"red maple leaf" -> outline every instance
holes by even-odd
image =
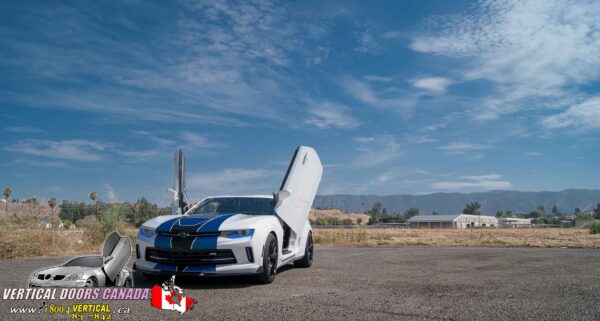
[[[177,301],[173,300],[174,296],[175,296],[175,292],[171,290],[169,294],[165,296],[165,298],[170,304],[179,305],[182,299],[182,296],[180,295],[176,295]]]

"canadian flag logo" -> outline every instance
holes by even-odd
[[[152,289],[151,305],[157,308],[161,309],[179,311],[181,315],[186,311],[193,310],[194,306],[198,301],[192,298],[185,296],[182,289],[175,285],[175,276],[172,276],[169,280],[165,281],[161,286],[155,285]]]

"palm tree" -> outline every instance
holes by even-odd
[[[97,214],[97,205],[96,207],[97,193],[95,192],[91,192],[89,195],[89,197],[92,201],[94,207],[94,211],[95,213],[96,219],[98,219]]]
[[[12,189],[11,189],[7,187],[7,188],[4,189],[3,193],[5,197],[6,201],[6,207],[5,209],[8,214],[8,205],[9,197],[10,197],[12,193]]]
[[[54,209],[57,204],[56,198],[55,197],[51,197],[48,202],[49,207],[50,205],[52,215],[51,216],[51,222],[53,221],[54,215]]]

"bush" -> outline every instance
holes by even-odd
[[[595,222],[589,226],[590,230],[590,234],[600,234],[600,222]]]

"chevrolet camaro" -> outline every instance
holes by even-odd
[[[223,275],[255,275],[261,283],[270,283],[274,280],[278,268],[291,263],[300,267],[311,267],[313,258],[313,247],[312,230],[308,220],[308,216],[322,176],[322,165],[316,152],[310,147],[301,146],[297,148],[278,192],[272,195],[232,196],[210,196],[195,204],[183,214],[156,217],[144,223],[139,230],[137,236],[135,269],[150,277],[154,275],[196,275],[200,276]]]

